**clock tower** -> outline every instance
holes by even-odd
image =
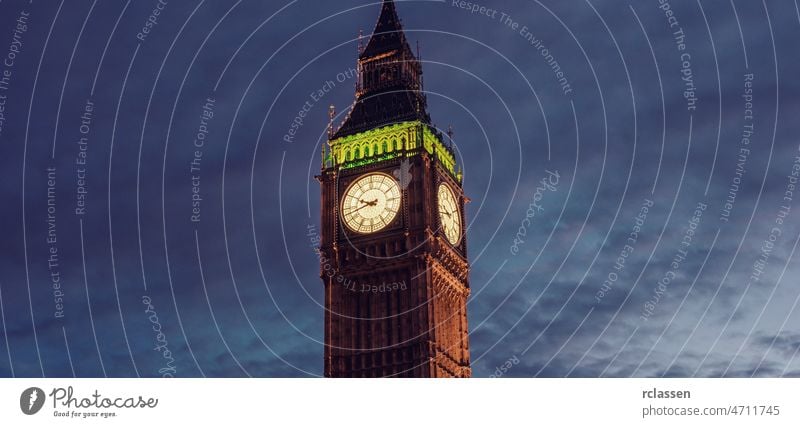
[[[359,48],[355,100],[343,123],[336,128],[331,126],[327,146],[323,148],[323,166],[318,178],[321,184],[321,273],[325,294],[325,334],[324,374],[328,377],[467,377],[471,376],[466,309],[469,290],[464,213],[463,175],[456,162],[451,139],[445,137],[432,125],[423,88],[421,63],[407,41],[393,1],[383,0],[380,16],[369,42]]]

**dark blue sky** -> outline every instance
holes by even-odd
[[[793,186],[800,174],[799,71],[800,12],[795,1],[486,0],[487,13],[473,13],[452,1],[397,1],[409,39],[420,43],[431,115],[441,129],[453,125],[469,203],[467,214],[472,296],[469,305],[473,374],[486,377],[509,361],[508,376],[800,376],[800,268],[795,252],[800,234],[800,196]],[[370,34],[380,9],[377,2],[245,1],[31,1],[1,0],[0,5],[0,58],[0,131],[1,167],[0,246],[0,376],[317,376],[322,374],[322,288],[313,244],[319,216],[318,170],[330,103],[343,115],[352,101],[358,30]],[[285,137],[300,109],[309,111],[290,143]]]

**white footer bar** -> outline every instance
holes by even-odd
[[[116,426],[222,425],[227,426],[273,425],[378,426],[568,425],[733,426],[800,426],[800,379],[515,379],[427,380],[223,379],[5,379],[0,382],[0,424],[7,426],[97,425]]]

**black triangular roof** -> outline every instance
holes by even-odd
[[[384,0],[381,12],[371,38],[366,47],[359,57],[361,59],[372,57],[387,52],[404,48],[407,44],[400,19],[397,13],[394,1],[390,0]]]
[[[427,112],[427,102],[424,94],[416,87],[409,87],[406,82],[398,80],[397,84],[385,86],[377,90],[368,90],[358,94],[351,110],[341,125],[332,135],[332,139],[336,139],[388,124],[416,120],[430,124],[430,117]],[[388,53],[402,61],[417,61],[406,39],[394,2],[390,0],[384,0],[374,32],[365,48],[359,56],[359,63]]]
[[[368,96],[357,101],[341,126],[333,135],[333,139],[366,131],[377,127],[395,123],[418,120],[426,123],[430,123],[430,117],[427,112],[424,98],[418,94],[403,90],[386,92]]]

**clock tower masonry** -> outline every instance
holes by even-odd
[[[393,1],[385,0],[375,29],[368,43],[360,48],[355,100],[342,124],[331,129],[319,178],[321,185],[321,276],[325,291],[324,374],[328,377],[467,377],[471,376],[466,305],[470,291],[464,212],[463,175],[455,157],[451,139],[444,136],[432,125],[423,88],[422,64],[409,46]]]

